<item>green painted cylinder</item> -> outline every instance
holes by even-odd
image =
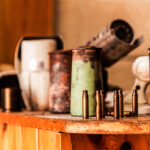
[[[89,100],[88,104],[88,108],[89,116],[95,116],[96,114],[96,103],[95,94],[97,89],[99,89],[102,83],[100,83],[102,76],[99,75],[101,74],[100,71],[101,71],[100,67],[101,63],[100,58],[100,54],[101,50],[94,47],[82,47],[71,51],[73,52],[72,53],[72,72],[71,91],[71,114],[74,116],[82,116],[82,94],[83,90],[87,90],[88,92],[88,100]]]

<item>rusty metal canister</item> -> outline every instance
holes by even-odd
[[[125,56],[134,49],[136,48],[142,43],[143,39],[142,37],[138,38],[133,41],[134,37],[134,32],[132,28],[128,22],[124,20],[120,19],[115,19],[117,20],[114,20],[106,27],[96,36],[94,37],[89,41],[84,44],[84,45],[89,46],[94,46],[98,48],[102,48],[103,54],[102,60],[103,66],[104,67],[109,67],[116,63],[119,60]]]
[[[50,61],[50,84],[49,101],[49,106],[50,112],[55,113],[69,113],[70,111],[70,97],[71,79],[71,69],[72,55],[71,51],[60,51],[56,52],[53,52],[49,53]]]
[[[82,116],[82,92],[83,90],[87,90],[88,92],[88,99],[89,97],[88,106],[88,116],[95,116],[96,114],[96,104],[95,93],[100,87],[100,68],[99,70],[100,62],[99,64],[100,54],[101,50],[94,47],[89,46],[87,47],[82,47],[72,50],[72,68],[71,95],[71,114],[74,116]]]

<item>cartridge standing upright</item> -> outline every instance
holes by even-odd
[[[99,90],[96,90],[96,119],[98,120],[102,118],[102,106],[101,101],[100,94]]]
[[[87,119],[88,117],[88,91],[84,90],[83,89],[82,100],[82,111],[83,119]]]
[[[105,100],[104,91],[102,90],[100,90],[100,97],[101,101],[102,113],[102,118],[105,118]]]
[[[138,94],[136,89],[134,89],[132,95],[132,110],[133,116],[137,117],[138,115]]]
[[[87,90],[88,92],[88,96],[89,100],[88,104],[89,116],[95,116],[96,114],[96,104],[95,93],[97,89],[99,89],[102,83],[100,83],[100,78],[102,78],[101,74],[100,65],[100,57],[101,49],[98,49],[94,47],[81,47],[77,49],[75,49],[73,50],[72,55],[72,75],[71,94],[71,114],[74,116],[82,116],[82,92],[83,90]]]
[[[115,90],[114,93],[114,101],[113,99],[114,105],[114,117],[115,119],[119,119],[119,95],[117,90]]]

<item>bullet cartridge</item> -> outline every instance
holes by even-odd
[[[88,91],[87,90],[83,90],[82,101],[82,115],[84,119],[87,119],[88,117]]]
[[[124,107],[123,102],[123,97],[122,90],[118,90],[119,100],[119,116],[120,118],[124,117],[124,112],[123,105]]]
[[[100,95],[101,105],[102,109],[101,107],[102,114],[102,118],[105,118],[105,102],[104,91],[102,90],[100,90]]]
[[[100,95],[99,90],[96,90],[96,116],[97,120],[101,119],[102,117],[102,108]]]
[[[124,116],[128,117],[132,117],[132,112],[130,111],[124,111],[123,115],[124,113]],[[107,115],[110,116],[114,116],[114,112],[107,112]]]
[[[115,90],[114,95],[114,118],[119,119],[119,97],[118,92],[119,91]]]
[[[132,110],[133,116],[138,116],[138,94],[136,89],[134,89],[132,95]]]

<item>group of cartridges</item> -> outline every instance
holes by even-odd
[[[124,111],[124,107],[123,96],[122,90],[116,90],[114,91],[113,102],[114,111],[112,112],[110,112],[106,111],[105,106],[105,95],[103,90],[96,90],[96,119],[99,120],[103,118],[105,118],[106,114],[108,116],[112,116],[116,119],[123,118],[124,116],[129,117],[137,117],[138,115],[138,96],[137,89],[135,89],[133,90],[132,99],[132,112],[130,111]],[[88,117],[88,92],[87,90],[83,90],[82,101],[82,114],[84,119],[87,119]]]

